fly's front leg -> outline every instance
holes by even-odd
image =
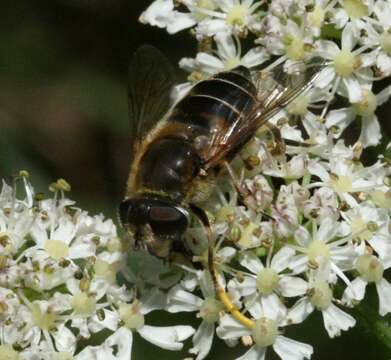
[[[271,150],[271,154],[277,156],[279,156],[284,155],[286,150],[285,143],[282,137],[281,133],[280,128],[276,126],[269,122],[265,124],[265,126],[270,132],[273,138],[273,146]]]
[[[234,186],[237,192],[245,204],[246,206],[255,211],[256,210],[254,204],[251,203],[247,204],[247,200],[251,194],[249,190],[245,184],[242,180],[238,178],[230,164],[226,161],[224,163],[225,168],[226,168]]]

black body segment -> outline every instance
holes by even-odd
[[[185,139],[178,137],[162,137],[153,142],[148,149],[141,160],[139,171],[139,181],[141,186],[155,193],[161,193],[168,196],[173,200],[180,202],[186,192],[187,187],[190,185],[194,175],[199,170],[199,160],[193,149],[192,143]]]

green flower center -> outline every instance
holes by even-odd
[[[304,58],[305,52],[305,45],[303,39],[300,37],[290,37],[289,35],[288,39],[285,39],[285,50],[287,55],[289,59],[296,61],[301,60]]]
[[[255,222],[251,222],[245,226],[241,233],[241,237],[237,243],[241,248],[245,249],[251,247],[252,243],[252,238],[257,228],[258,230],[258,226]]]
[[[84,315],[89,315],[94,313],[96,308],[96,303],[95,298],[89,296],[84,292],[79,292],[73,296],[71,301],[71,305],[74,310],[75,314]]]
[[[318,257],[322,257],[326,259],[330,259],[330,253],[329,248],[325,242],[318,240],[313,240],[308,247],[307,252],[307,254],[309,262],[314,264],[317,263],[317,259]]]
[[[0,345],[0,359],[5,360],[20,360],[21,358],[20,356],[11,346],[7,345]]]
[[[366,89],[364,90],[363,91],[363,98],[360,102],[356,103],[353,104],[353,107],[357,114],[365,117],[366,116],[372,116],[375,111],[377,107],[377,99],[375,95],[374,95],[372,91]]]
[[[230,58],[226,60],[225,59],[224,65],[224,69],[226,70],[230,70],[240,65],[240,58],[236,57],[232,58]]]
[[[69,254],[69,246],[65,243],[63,241],[57,240],[47,240],[45,243],[44,247],[49,256],[55,260],[59,260],[68,256]]]
[[[352,185],[352,181],[350,177],[348,176],[344,176],[332,175],[330,178],[330,184],[334,190],[338,193],[349,192],[351,192],[353,188]]]
[[[121,304],[118,311],[121,319],[124,323],[126,327],[133,330],[137,330],[143,327],[145,323],[144,316],[140,311],[139,304],[136,300],[134,303],[130,304]]]
[[[49,330],[49,331],[55,328],[55,323],[57,319],[57,315],[54,313],[48,310],[49,311],[43,313],[40,308],[37,304],[33,304],[31,309],[32,319],[33,324],[38,327],[42,330]]]
[[[258,346],[265,347],[272,345],[275,341],[278,335],[279,335],[278,330],[278,326],[276,321],[264,317],[256,320],[254,328],[252,331],[252,335],[255,342]]]
[[[377,283],[383,278],[384,268],[382,264],[375,255],[366,254],[358,257],[355,267],[360,274],[362,278],[368,282],[373,282]]]
[[[207,297],[203,302],[199,313],[200,317],[204,320],[209,323],[213,323],[219,320],[219,316],[220,312],[224,309],[223,304],[219,301],[211,297]]]
[[[359,239],[361,241],[367,241],[371,239],[373,235],[371,228],[370,223],[367,224],[363,219],[362,217],[355,217],[351,222],[351,231],[355,239]]]
[[[340,52],[336,54],[333,61],[334,61],[334,66],[336,74],[343,77],[348,77],[359,67],[361,63],[359,58],[354,56],[354,55],[351,51],[345,50],[341,50]]]
[[[208,15],[202,12],[203,9],[212,11],[216,9],[216,5],[215,5],[214,1],[210,0],[197,0],[196,3],[196,8],[200,9],[200,11],[195,11],[193,14],[194,18],[198,21],[202,21],[204,19],[208,17]]]
[[[304,95],[300,95],[302,96],[297,97],[294,101],[289,104],[287,108],[287,111],[292,115],[304,116],[308,111],[309,99],[309,97]]]
[[[387,55],[391,55],[391,34],[389,31],[385,31],[380,37],[380,44],[381,48],[385,51]]]
[[[279,279],[279,277],[276,271],[270,268],[264,268],[258,273],[257,278],[257,282],[256,280],[258,290],[262,293],[266,295],[270,294],[275,290],[278,285]]]
[[[391,192],[384,192],[380,190],[376,190],[372,192],[371,193],[370,195],[372,200],[378,207],[381,207],[391,211]]]
[[[332,300],[332,295],[333,297],[332,291],[329,286],[327,282],[319,280],[317,280],[313,285],[313,286],[310,291],[309,296],[310,301],[312,305],[313,305],[319,310],[323,310],[327,309],[330,305]]]
[[[326,11],[321,7],[320,6],[316,6],[312,12],[308,13],[308,21],[310,26],[319,28],[322,26],[324,19]]]
[[[229,11],[226,18],[227,23],[233,25],[243,26],[246,22],[246,18],[250,13],[249,9],[246,5],[242,4],[237,4],[239,5],[234,5]]]
[[[362,17],[367,16],[369,13],[368,7],[360,0],[343,0],[342,5],[345,10],[348,14],[351,19],[358,19]]]
[[[51,356],[53,356],[53,360],[74,360],[74,358],[71,353],[67,352],[60,352],[55,354]]]
[[[116,272],[113,265],[103,260],[99,259],[97,259],[94,265],[95,276],[103,278],[106,280],[111,283],[114,283],[116,278]]]

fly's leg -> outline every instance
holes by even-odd
[[[239,179],[237,177],[234,171],[230,165],[226,160],[224,163],[225,168],[226,168],[235,188],[242,200],[244,204],[247,208],[252,210],[256,213],[260,213],[261,214],[266,218],[274,221],[274,218],[269,215],[258,208],[255,203],[251,198],[251,192],[243,182]]]
[[[274,144],[272,151],[271,150],[272,155],[279,156],[285,154],[286,149],[284,140],[283,139],[281,133],[280,128],[276,126],[269,122],[264,125],[268,130],[269,130],[272,135]]]
[[[218,298],[225,307],[226,309],[232,316],[235,319],[240,323],[250,329],[254,328],[255,324],[254,320],[241,313],[239,309],[233,303],[224,288],[219,282],[216,268],[214,258],[214,244],[211,227],[207,216],[205,212],[200,208],[194,205],[190,205],[191,210],[195,214],[205,231],[207,235],[208,241],[208,269],[211,276],[214,287]]]

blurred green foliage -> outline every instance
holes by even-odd
[[[21,0],[17,1],[3,0],[0,27],[0,152],[0,177],[5,178],[21,169],[28,170],[38,191],[44,191],[51,182],[60,177],[67,179],[72,185],[71,197],[78,201],[79,206],[94,212],[104,212],[106,216],[115,217],[116,207],[123,194],[130,159],[126,89],[127,68],[131,53],[141,44],[149,43],[158,47],[175,63],[182,57],[195,55],[196,42],[185,32],[171,37],[160,29],[143,26],[137,23],[138,16],[151,1],[123,0],[110,1],[106,0]],[[387,359],[390,355],[384,347],[359,326],[338,339],[330,340],[323,329],[321,316],[317,314],[304,324],[288,329],[287,336],[313,344],[315,349],[314,359],[355,359]],[[186,351],[175,353],[159,349],[135,336],[134,359],[149,360],[158,356],[163,360],[186,358]],[[156,325],[187,323],[198,326],[189,314],[170,315],[158,313],[150,316],[149,321]],[[232,359],[244,352],[244,348],[229,349],[217,340],[208,359]],[[385,110],[381,116],[382,123],[387,125],[389,116]],[[184,78],[185,74],[178,72],[178,78]],[[278,358],[273,355],[267,359]]]

